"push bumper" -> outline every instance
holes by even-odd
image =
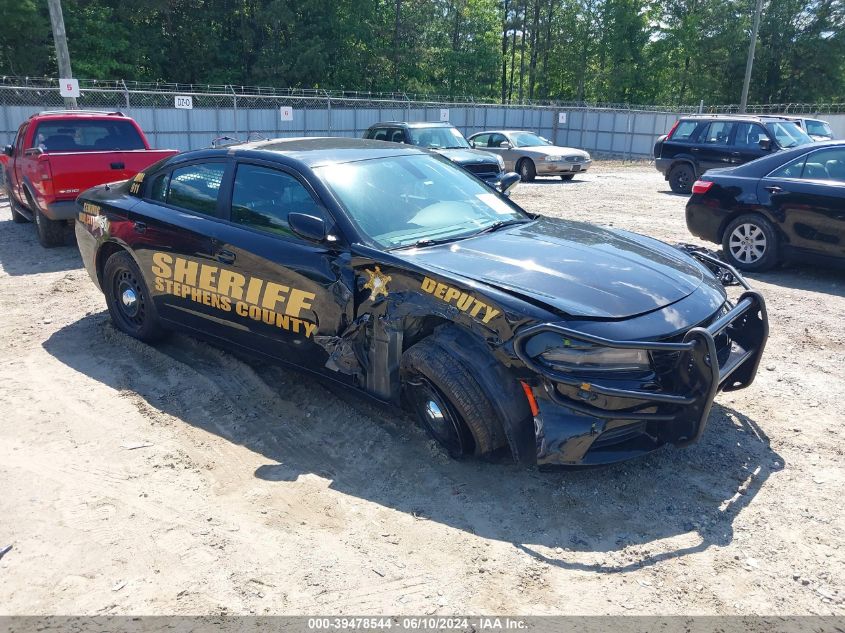
[[[671,167],[672,160],[663,158],[655,158],[655,168],[659,171],[668,179],[668,173]]]
[[[697,442],[703,434],[714,399],[718,392],[738,390],[750,385],[755,377],[768,336],[768,320],[763,297],[755,291],[730,267],[704,254],[694,254],[705,263],[727,267],[745,290],[734,307],[704,327],[692,327],[677,341],[626,341],[605,339],[551,323],[530,327],[514,337],[514,351],[523,363],[541,377],[531,386],[538,405],[534,421],[538,465],[542,467],[601,464],[617,462],[649,452],[667,443],[684,446]],[[659,375],[637,384],[604,378],[574,376],[543,364],[526,353],[525,345],[534,335],[550,331],[572,340],[619,349],[640,349],[649,353],[653,365],[662,366]]]

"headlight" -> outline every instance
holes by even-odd
[[[543,361],[557,369],[564,371],[577,372],[581,371],[594,372],[638,372],[649,371],[651,367],[648,353],[641,349],[624,349],[599,346],[593,346],[589,344],[565,340],[563,347],[555,347],[542,352],[539,356]]]
[[[591,160],[590,154],[586,152],[584,152],[584,160],[587,161]]]
[[[551,155],[547,155],[544,160],[548,162],[557,162],[562,160],[562,156]]]
[[[505,163],[503,157],[499,155],[496,155],[496,157],[500,171],[504,171],[505,167]]]

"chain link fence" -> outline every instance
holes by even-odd
[[[633,159],[650,157],[655,138],[668,131],[680,113],[730,113],[739,111],[735,105],[666,107],[605,104],[535,102],[503,105],[470,98],[390,93],[285,89],[223,85],[154,84],[138,82],[79,80],[81,93],[76,105],[85,110],[121,111],[138,120],[154,147],[184,150],[208,147],[219,137],[245,139],[307,136],[336,136],[361,137],[369,126],[381,121],[449,121],[466,135],[490,129],[527,129],[538,133],[556,144],[586,149],[597,156]],[[63,109],[66,103],[59,93],[57,79],[5,78],[0,79],[0,143],[11,143],[20,123],[33,114],[45,110]],[[749,113],[826,114],[838,135],[845,136],[845,104],[772,104],[749,106]]]

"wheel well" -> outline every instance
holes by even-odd
[[[430,316],[408,318],[405,323],[403,338],[402,353],[418,342],[434,333],[437,327],[451,323],[450,321],[442,317],[431,315]]]
[[[105,242],[100,248],[97,253],[95,262],[98,282],[101,288],[103,287],[102,280],[103,270],[106,262],[114,253],[127,250],[115,242]]]
[[[729,215],[724,219],[719,227],[718,234],[719,243],[721,243],[724,238],[725,232],[729,224],[739,217],[746,215],[749,216],[755,216],[764,220],[772,227],[778,237],[781,237],[781,233],[776,225],[763,214],[758,212],[738,210]]]
[[[673,162],[668,170],[667,175],[670,174],[673,169],[677,166],[682,165],[686,165],[690,167],[693,171],[694,177],[697,177],[697,171],[695,165],[692,160],[686,159],[680,159]]]

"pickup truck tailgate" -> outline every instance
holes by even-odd
[[[178,153],[174,150],[131,150],[121,151],[51,152],[46,155],[52,177],[53,194],[57,200],[74,199],[83,191],[100,184],[128,179],[158,161]]]

